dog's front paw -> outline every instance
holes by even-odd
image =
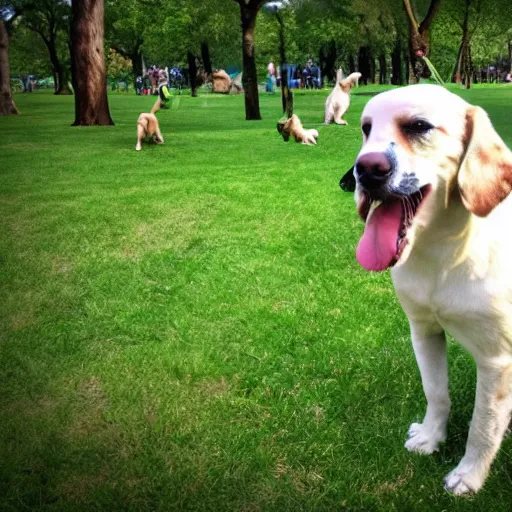
[[[481,488],[487,475],[477,470],[477,465],[466,463],[462,460],[457,467],[446,476],[444,480],[444,489],[457,496],[474,494]]]
[[[142,148],[140,144],[137,144],[135,148],[137,150],[135,151],[140,151]]]
[[[412,423],[408,432],[408,438],[404,446],[408,451],[424,454],[431,454],[439,449],[439,444],[445,441],[447,435],[427,427],[423,424],[416,423]]]

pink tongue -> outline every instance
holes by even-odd
[[[393,201],[388,203],[384,203],[380,205],[375,209],[366,223],[364,233],[358,245],[356,255],[358,261],[366,270],[373,271],[382,271],[388,268],[395,258],[397,251],[397,241],[400,225],[402,213],[402,208],[399,201]]]

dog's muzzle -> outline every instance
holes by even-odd
[[[366,190],[378,190],[384,188],[393,174],[394,168],[395,168],[394,163],[387,153],[377,152],[370,152],[362,155],[358,158],[355,164],[355,171],[359,182]]]

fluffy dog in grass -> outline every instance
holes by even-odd
[[[341,80],[337,79],[337,82],[333,90],[328,97],[325,104],[325,125],[334,122],[339,125],[346,125],[348,124],[343,118],[350,105],[350,92],[361,76],[361,73],[356,72],[351,74],[346,78]]]
[[[155,113],[160,107],[160,99],[158,99],[150,113],[141,113],[137,121],[137,139],[136,150],[139,151],[142,149],[142,143],[144,139],[149,139],[153,142],[160,144],[164,144],[164,139],[160,130],[158,120]]]
[[[297,115],[293,114],[289,119],[278,122],[277,127],[278,131],[286,142],[289,140],[290,136],[294,137],[296,142],[301,142],[306,145],[313,145],[317,143],[316,139],[319,135],[317,129],[305,129]]]

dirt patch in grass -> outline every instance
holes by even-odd
[[[406,467],[402,473],[395,479],[391,481],[384,482],[378,483],[375,487],[371,487],[367,484],[363,484],[361,488],[361,493],[376,496],[381,496],[385,495],[389,493],[396,493],[410,481],[414,474],[414,470],[412,464],[408,463]]]
[[[51,271],[52,275],[63,275],[65,276],[70,275],[74,268],[74,264],[69,260],[63,257],[59,256],[55,256],[52,260],[51,265]]]
[[[231,386],[229,382],[223,376],[219,379],[207,379],[200,381],[197,385],[197,389],[203,394],[209,397],[219,397],[224,396],[230,392]]]
[[[143,222],[135,225],[130,235],[122,238],[122,242],[118,254],[123,258],[139,260],[146,253],[169,250],[180,253],[186,251],[194,237],[198,229],[199,213],[192,209],[177,208],[175,209],[167,209],[162,217],[151,221]]]
[[[79,384],[77,389],[78,401],[74,418],[69,427],[69,435],[73,438],[85,438],[94,434],[110,437],[114,435],[114,431],[113,426],[105,421],[104,414],[108,407],[108,400],[102,388],[100,380],[96,376],[92,376]]]
[[[65,481],[61,482],[57,485],[56,494],[62,497],[74,501],[83,501],[97,488],[105,485],[108,481],[108,471],[105,467],[100,473],[95,475],[71,474],[67,477]]]
[[[16,312],[9,317],[10,322],[10,327],[15,331],[20,331],[26,328],[31,327],[37,324],[37,321],[35,312],[32,308],[28,307]]]
[[[17,306],[8,308],[14,311],[8,315],[9,323],[10,328],[14,331],[20,331],[26,328],[35,326],[37,323],[37,316],[36,311],[40,300],[40,296],[29,290],[25,292],[16,294],[9,298],[7,307],[14,305]]]

